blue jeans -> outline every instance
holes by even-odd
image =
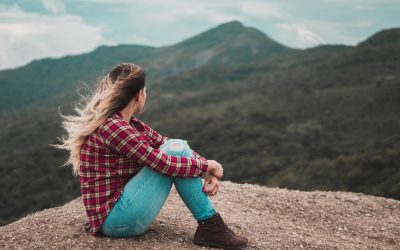
[[[202,190],[203,185],[201,177],[188,178],[167,176],[147,167],[143,167],[125,186],[123,192],[106,218],[101,230],[104,235],[115,237],[126,237],[144,234],[158,214],[166,200],[170,192],[173,182],[179,195],[189,209],[196,220],[203,220],[212,217],[216,212],[208,196]],[[169,155],[192,157],[193,153],[186,141],[178,139],[171,139],[161,145],[160,150]]]

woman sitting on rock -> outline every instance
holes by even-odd
[[[68,134],[67,138],[62,139],[63,144],[57,147],[69,150],[70,156],[67,163],[73,165],[74,173],[80,176],[81,192],[90,228],[90,234],[94,236],[98,233],[114,237],[125,237],[143,234],[155,219],[166,200],[174,183],[179,195],[198,222],[198,226],[194,236],[194,244],[219,247],[229,249],[238,249],[247,246],[247,239],[237,235],[227,227],[207,195],[213,196],[217,193],[220,179],[223,174],[223,168],[217,161],[207,160],[189,147],[186,141],[164,137],[133,115],[142,113],[146,100],[145,71],[139,66],[129,63],[118,64],[108,75],[98,81],[96,92],[89,98],[84,98],[85,103],[83,108],[76,107],[77,116],[63,116],[64,120],[63,124]],[[205,178],[203,189],[201,176]]]

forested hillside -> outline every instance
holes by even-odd
[[[215,159],[222,163],[225,169],[224,179],[236,182],[244,182],[306,190],[341,190],[358,192],[400,199],[400,150],[398,129],[400,125],[400,29],[386,30],[373,35],[357,46],[326,45],[304,50],[291,49],[277,43],[259,31],[235,21],[214,28],[175,45],[161,48],[130,45],[111,47],[101,47],[87,54],[56,59],[37,60],[19,69],[0,71],[0,120],[3,125],[0,131],[0,179],[4,188],[0,195],[3,205],[0,210],[0,223],[4,224],[32,211],[55,206],[79,195],[79,184],[69,168],[59,168],[66,159],[66,153],[51,147],[62,134],[58,109],[64,114],[72,113],[72,107],[78,99],[76,89],[85,94],[84,83],[90,85],[117,63],[129,61],[142,65],[147,70],[148,100],[146,112],[139,117],[161,133],[172,138],[185,138],[193,148],[209,159]]]

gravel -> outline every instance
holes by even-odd
[[[248,238],[250,243],[247,249],[400,249],[400,201],[357,193],[341,192],[324,192],[318,191],[308,192],[274,188],[250,184],[238,184],[228,181],[222,181],[218,194],[211,198],[216,209],[222,216],[227,225],[235,232]],[[93,237],[84,231],[86,219],[83,204],[80,197],[69,202],[62,206],[44,210],[31,214],[15,222],[0,228],[0,249],[159,249],[208,249],[196,245],[192,242],[197,223],[173,187],[167,200],[160,213],[145,234],[135,237],[125,238]]]

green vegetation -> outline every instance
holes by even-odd
[[[339,190],[359,192],[400,199],[400,175],[398,163],[400,159],[400,115],[400,83],[399,60],[400,44],[391,42],[399,38],[398,29],[382,32],[356,47],[336,46],[323,46],[306,50],[294,50],[283,47],[255,30],[234,21],[173,46],[160,48],[133,46],[102,47],[88,54],[78,56],[36,61],[22,68],[0,72],[0,118],[2,126],[0,133],[0,176],[3,187],[0,197],[4,204],[0,210],[0,224],[7,223],[33,211],[61,204],[79,195],[79,182],[67,167],[59,167],[66,159],[66,153],[51,147],[63,133],[57,112],[59,106],[63,114],[70,113],[78,96],[75,92],[81,80],[89,84],[113,65],[122,61],[136,62],[144,66],[148,74],[148,96],[147,111],[139,117],[161,133],[172,138],[185,138],[194,149],[208,158],[220,161],[225,167],[225,180],[306,190]],[[251,38],[248,45],[238,46],[233,42],[246,36]],[[212,52],[207,60],[193,59],[206,50]],[[259,43],[260,56],[254,56],[251,47]],[[236,36],[218,35],[233,30]],[[222,60],[222,54],[230,60]]]

